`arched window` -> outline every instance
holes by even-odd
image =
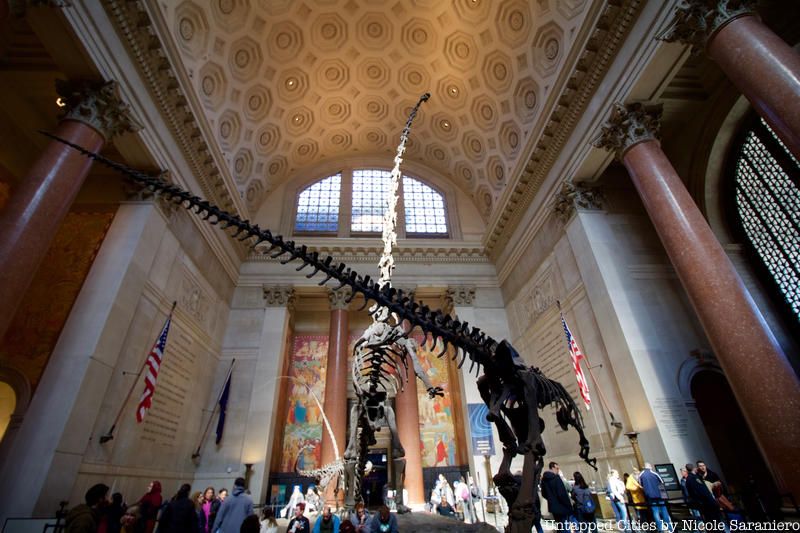
[[[294,226],[294,233],[334,233],[340,236],[373,236],[381,233],[391,179],[391,174],[389,170],[373,168],[346,170],[315,183],[300,191],[297,200],[297,208]],[[445,196],[430,185],[410,176],[403,176],[399,187],[398,218],[398,232],[400,237],[419,238],[440,238],[449,236],[449,225]],[[349,227],[347,220],[339,221],[340,211],[346,220],[349,211]]]
[[[774,293],[783,303],[794,321],[800,324],[800,165],[763,119],[755,119],[746,127],[732,153],[733,201],[733,223],[744,238],[746,245],[757,259],[759,270],[768,278]]]
[[[295,232],[336,232],[338,228],[338,219],[340,203],[341,172],[317,182],[301,191],[298,197],[295,224]]]
[[[444,200],[442,195],[429,186],[413,178],[403,176],[403,197],[405,208],[406,234],[447,235],[446,214]]]

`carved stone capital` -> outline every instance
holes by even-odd
[[[590,188],[580,183],[576,184],[567,181],[563,183],[561,191],[556,194],[553,205],[553,210],[557,217],[565,223],[569,220],[577,209],[590,210],[598,210],[603,208],[604,197],[601,191],[597,188]]]
[[[120,99],[118,92],[118,84],[113,81],[96,83],[85,81],[73,82],[62,80],[56,80],[56,90],[64,107],[65,112],[62,116],[61,120],[75,120],[86,124],[96,130],[108,141],[118,134],[137,131],[142,127],[132,116],[129,106]]]
[[[629,104],[615,103],[612,108],[611,115],[609,119],[602,128],[600,136],[592,142],[594,146],[614,152],[620,160],[626,151],[636,144],[650,140],[658,140],[660,136],[660,123],[663,106],[636,102]]]
[[[475,286],[452,286],[447,288],[445,299],[447,303],[446,307],[451,308],[457,306],[472,306],[474,303],[476,290]]]
[[[741,16],[754,14],[757,0],[682,0],[676,9],[673,21],[664,33],[660,35],[659,39],[669,42],[679,42],[692,45],[695,53],[703,50],[711,37],[722,27],[732,20]]]
[[[270,307],[286,307],[290,309],[293,307],[295,294],[294,293],[294,287],[290,285],[263,285],[263,293],[265,306]]]
[[[330,304],[331,310],[343,310],[348,308],[350,302],[348,301],[352,294],[352,289],[349,287],[344,287],[338,290],[334,290],[330,289],[328,292],[328,296]]]

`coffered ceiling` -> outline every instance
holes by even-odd
[[[159,2],[160,12],[236,184],[253,213],[276,186],[297,176],[304,176],[320,163],[346,157],[385,154],[388,166],[411,106],[427,90],[433,94],[416,121],[406,157],[434,169],[472,197],[487,220],[506,184],[526,164],[521,155],[542,114],[541,109],[581,22],[586,0],[188,0]]]

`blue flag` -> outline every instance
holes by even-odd
[[[232,373],[231,371],[228,376],[222,393],[219,400],[219,406],[220,410],[218,422],[216,429],[216,444],[220,444],[223,435],[226,413],[230,389]]]

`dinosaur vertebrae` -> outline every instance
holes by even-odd
[[[416,302],[401,290],[397,290],[388,285],[382,287],[369,276],[362,276],[345,265],[334,260],[332,256],[309,251],[305,245],[295,246],[294,241],[285,241],[282,237],[238,217],[164,180],[161,175],[152,176],[108,159],[52,134],[43,132],[47,136],[70,146],[85,155],[123,174],[156,194],[197,214],[212,225],[218,225],[225,230],[232,229],[231,236],[241,241],[248,241],[259,252],[279,259],[282,264],[299,261],[298,272],[309,266],[313,270],[305,276],[310,279],[321,272],[325,277],[319,285],[335,280],[339,283],[337,289],[347,286],[352,289],[350,300],[360,293],[364,298],[364,309],[371,301],[388,309],[384,320],[405,319],[414,327],[419,327],[425,335],[442,340],[442,351],[439,355],[443,355],[449,344],[457,348],[454,358],[460,357],[459,366],[463,364],[468,354],[471,361],[470,371],[476,365],[478,370],[489,361],[498,343],[477,328],[461,322],[438,310],[433,310]]]
[[[365,331],[357,342],[354,349],[354,360],[352,365],[353,383],[357,397],[362,397],[366,392],[373,393],[380,389],[385,390],[389,396],[393,396],[403,388],[403,382],[408,379],[408,350],[405,345],[408,340],[399,326],[393,327],[383,322],[374,322]]]
[[[394,264],[392,249],[396,242],[397,207],[399,184],[401,176],[400,168],[406,148],[412,123],[417,114],[421,104],[430,98],[430,93],[424,93],[410,113],[405,126],[401,134],[400,142],[398,146],[391,175],[390,186],[387,195],[387,208],[384,213],[382,235],[384,247],[379,263],[379,286],[382,287],[390,283]]]

